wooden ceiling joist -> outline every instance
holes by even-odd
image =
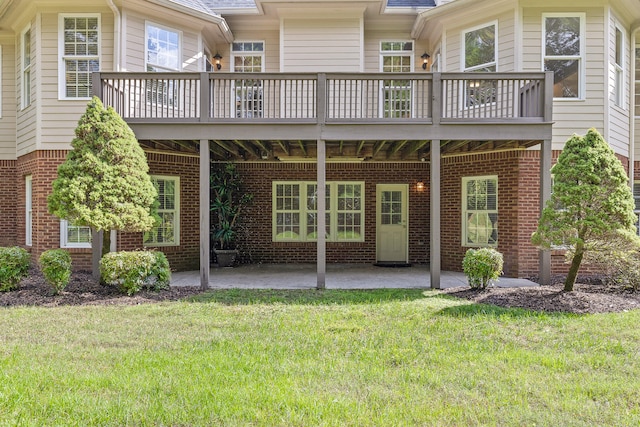
[[[277,142],[280,147],[285,153],[286,155],[290,155],[290,149],[288,144],[284,141],[278,140]]]
[[[303,155],[304,156],[306,157],[308,155],[306,147],[304,144],[305,143],[301,140],[298,140],[298,143],[302,151]]]
[[[356,157],[359,157],[363,147],[364,147],[365,143],[365,141],[363,140],[359,142],[356,151]]]
[[[372,157],[375,158],[380,151],[385,145],[387,141],[378,141],[374,146]]]

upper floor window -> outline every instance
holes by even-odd
[[[258,118],[263,117],[263,98],[262,81],[255,79],[240,79],[234,81],[235,101],[235,107],[236,117],[245,118]],[[248,41],[244,42],[233,42],[231,48],[233,71],[239,73],[258,73],[264,71],[264,42],[260,41]]]
[[[463,37],[464,67],[463,71],[467,72],[472,71],[493,72],[497,71],[497,48],[496,41],[497,23],[491,24],[465,31]]]
[[[614,70],[614,104],[623,108],[624,100],[624,37],[622,32],[619,27],[616,26],[615,31],[615,47]]]
[[[495,22],[490,24],[477,27],[471,29],[463,32],[463,44],[462,49],[464,57],[463,72],[497,72],[497,47],[496,43],[497,23]],[[496,80],[488,80],[479,79],[475,80],[468,80],[464,89],[464,104],[467,108],[495,102],[496,87]]]
[[[382,93],[382,112],[381,116],[384,118],[410,118],[412,114],[412,98],[411,81],[406,79],[385,79],[383,82]],[[380,45],[381,69],[382,73],[409,73],[413,70],[414,45],[412,41],[382,41]]]
[[[640,117],[640,47],[637,47],[636,50],[636,101],[635,103],[636,107],[635,115],[636,117]]]
[[[89,98],[91,94],[91,73],[99,71],[100,67],[100,16],[96,14],[90,15],[77,15],[60,15],[60,43],[61,61],[60,80],[59,84],[60,90],[59,97],[63,99]]]
[[[554,71],[554,98],[580,98],[582,94],[584,58],[585,51],[584,46],[584,30],[585,14],[543,14],[543,55],[544,71]]]
[[[146,71],[158,72],[169,71],[179,71],[181,68],[181,35],[179,31],[164,27],[151,23],[146,23]]]
[[[21,48],[22,58],[21,63],[22,67],[21,78],[21,108],[27,108],[31,103],[31,30],[29,27],[23,31],[21,35]]]

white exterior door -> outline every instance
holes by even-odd
[[[379,184],[377,187],[376,199],[377,209],[377,262],[382,263],[408,263],[408,184]]]

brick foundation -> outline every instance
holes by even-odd
[[[450,157],[443,157],[441,182],[442,218],[441,244],[443,269],[458,271],[467,248],[462,246],[462,177],[498,175],[499,241],[498,250],[504,254],[506,276],[526,277],[538,274],[538,252],[529,240],[537,225],[539,214],[539,150],[515,150],[510,151]],[[429,263],[430,214],[429,189],[429,164],[416,162],[398,163],[364,162],[360,163],[327,163],[326,181],[365,181],[365,242],[327,242],[327,263],[372,263],[376,261],[376,184],[404,183],[409,185],[409,262],[416,264]],[[18,245],[25,248],[25,176],[33,175],[33,244],[29,248],[35,261],[43,250],[60,247],[60,224],[58,218],[48,214],[46,200],[57,173],[57,166],[65,160],[67,150],[50,150],[31,153],[13,161],[0,161],[0,196],[4,202],[0,206],[0,246]],[[314,263],[316,259],[316,242],[293,243],[272,241],[272,180],[316,181],[316,165],[311,163],[247,162],[238,164],[238,169],[249,191],[254,194],[254,202],[246,211],[246,235],[239,243],[242,261],[256,263]],[[174,271],[199,269],[199,157],[169,154],[147,153],[151,175],[180,176],[180,246],[156,248],[165,252]],[[118,233],[118,250],[142,249],[142,233]],[[90,249],[70,249],[75,269],[90,269]],[[563,251],[555,251],[552,256],[552,274],[561,274],[567,271]],[[636,179],[640,179],[640,162],[635,162]],[[426,184],[423,192],[416,189],[418,180]],[[620,158],[627,168],[627,158]],[[554,162],[559,153],[553,152]]]

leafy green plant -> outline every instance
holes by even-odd
[[[28,275],[28,273],[30,262],[30,255],[25,249],[17,247],[0,247],[0,291],[2,292],[15,290],[18,288],[20,280]]]
[[[572,291],[581,264],[587,253],[594,252],[595,257],[614,235],[619,243],[624,239],[624,247],[637,246],[639,238],[635,233],[634,199],[629,186],[627,173],[611,148],[596,129],[590,129],[585,136],[574,135],[566,143],[564,148],[551,172],[554,176],[553,192],[543,211],[536,231],[532,236],[531,242],[545,251],[554,246],[570,246],[567,260],[570,266],[564,285],[564,291]]]
[[[97,261],[104,252],[108,252],[108,230],[119,230],[131,232],[147,231],[153,228],[157,220],[154,210],[157,206],[157,192],[148,174],[149,170],[145,154],[131,129],[112,107],[105,108],[99,98],[93,97],[79,121],[75,131],[75,138],[71,141],[72,149],[67,155],[65,162],[58,167],[57,177],[53,182],[53,192],[48,198],[48,208],[49,212],[78,226],[88,226],[97,231],[104,231],[105,243],[101,248],[98,239],[92,240],[92,250]],[[98,265],[92,265],[94,277],[98,279]]]
[[[479,249],[468,249],[463,260],[463,269],[464,273],[467,277],[470,287],[476,289],[485,289],[492,281],[497,280],[502,273],[503,263],[503,257],[501,253],[491,248],[483,248]]]
[[[117,286],[120,290],[128,295],[132,295],[138,292],[144,287],[156,290],[167,289],[169,285],[171,274],[168,260],[162,252],[150,251],[123,251],[109,253],[104,256],[100,262],[101,279],[103,283],[114,286]]]
[[[216,249],[235,249],[235,243],[238,231],[240,225],[241,215],[245,207],[251,203],[253,199],[253,195],[249,193],[245,192],[241,178],[234,163],[216,164],[211,173],[211,187],[212,195],[211,202],[212,220],[213,224],[212,231],[212,235]]]
[[[66,251],[62,249],[52,249],[42,253],[39,259],[40,266],[46,282],[52,287],[54,294],[58,294],[63,291],[70,281],[72,260],[70,254]]]

